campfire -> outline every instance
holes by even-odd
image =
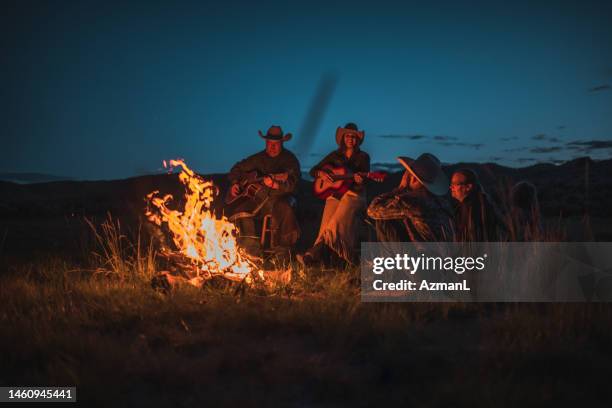
[[[169,208],[174,196],[168,194],[160,197],[159,191],[154,191],[147,195],[148,207],[146,213],[148,219],[160,227],[165,225],[170,232],[174,248],[162,247],[161,255],[180,267],[186,278],[174,277],[167,272],[163,273],[169,281],[183,279],[195,286],[201,286],[204,282],[217,276],[236,281],[245,281],[249,284],[255,276],[263,280],[263,272],[244,256],[244,252],[236,245],[237,228],[224,216],[216,217],[212,208],[214,200],[218,194],[218,189],[210,180],[205,180],[188,167],[183,160],[172,160],[168,162],[164,161],[164,167],[169,169],[180,168],[179,180],[186,187],[183,210]]]

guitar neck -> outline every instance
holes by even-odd
[[[254,176],[248,176],[241,181],[245,184],[255,183],[259,183],[263,181],[265,177],[271,177],[275,182],[280,183],[284,183],[287,181],[278,179],[278,176],[283,174],[285,173],[272,173],[270,174],[258,174]]]
[[[345,180],[352,179],[354,176],[354,174],[358,174],[363,177],[365,178],[369,178],[371,175],[371,173],[369,172],[356,172],[356,173],[344,175],[333,176],[334,179],[338,181],[341,180]]]

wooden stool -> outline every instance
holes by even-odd
[[[269,233],[270,237],[269,242],[269,247],[272,248],[274,244],[273,239],[274,236],[273,233],[274,230],[271,227],[272,220],[272,216],[269,214],[263,217],[262,227],[261,232],[261,237],[260,241],[261,247],[263,250],[265,247],[266,237],[266,233]]]

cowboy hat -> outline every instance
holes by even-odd
[[[446,194],[449,189],[449,180],[442,170],[440,162],[437,157],[429,153],[424,153],[415,160],[407,157],[398,157],[397,160],[432,193],[440,196]]]
[[[359,131],[357,125],[353,123],[348,123],[343,127],[338,127],[336,131],[336,141],[339,146],[341,146],[344,138],[345,134],[354,134],[358,139],[358,146],[362,143],[365,135],[365,131]]]
[[[268,130],[266,134],[263,134],[261,130],[258,131],[259,135],[264,139],[277,141],[286,142],[290,140],[293,134],[290,133],[284,134],[281,127],[273,125]]]

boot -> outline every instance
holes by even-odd
[[[318,243],[305,252],[303,255],[299,254],[295,257],[298,261],[304,268],[319,265],[322,261],[322,257],[326,246],[322,243]]]

